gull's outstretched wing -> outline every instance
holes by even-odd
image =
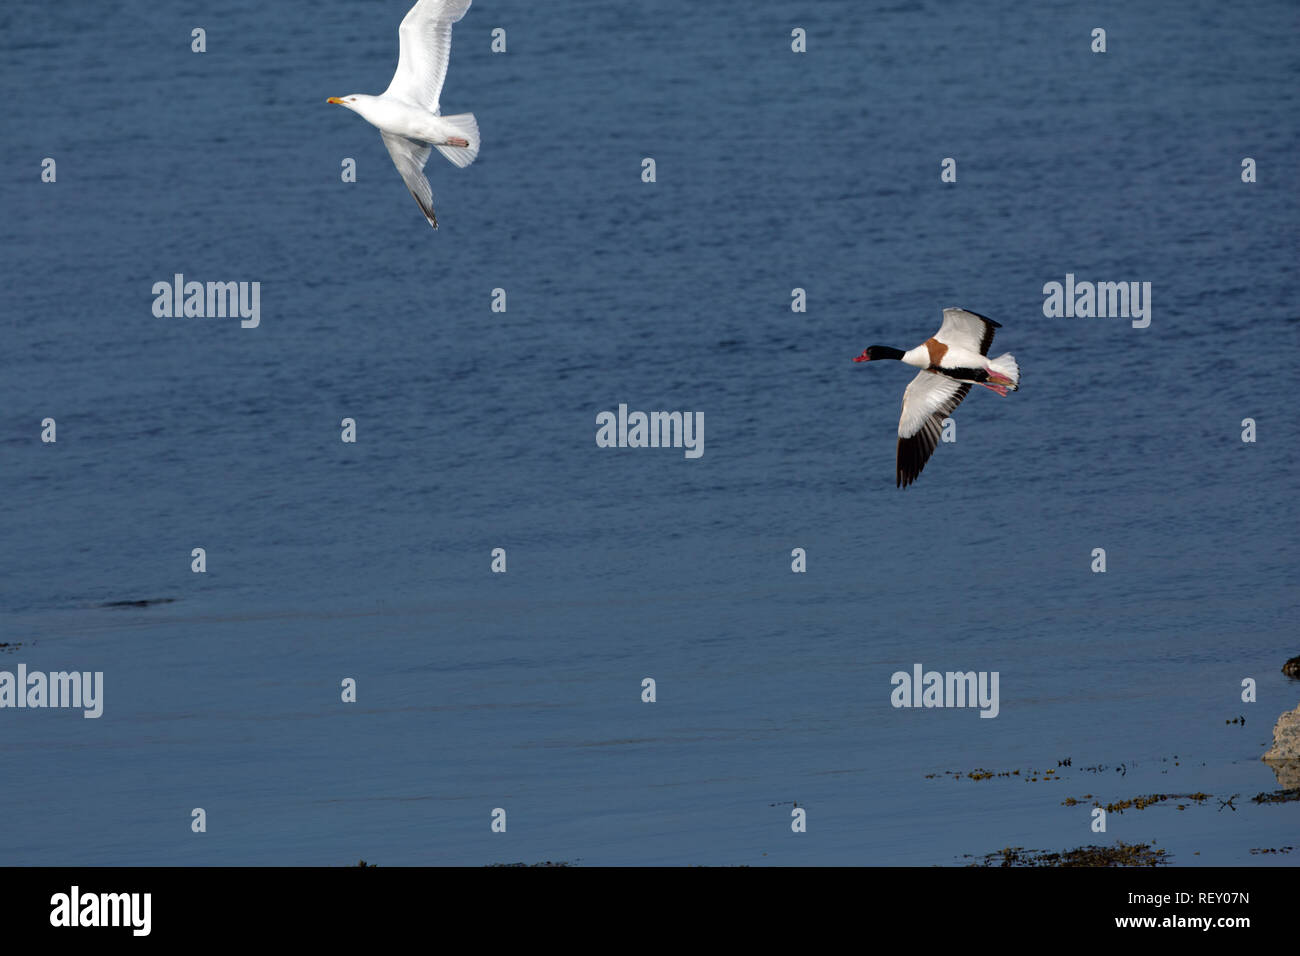
[[[437,222],[433,207],[431,186],[422,172],[431,152],[431,146],[395,134],[381,133],[381,136],[400,175],[432,227],[437,229]]]
[[[897,487],[906,487],[916,480],[940,440],[943,421],[954,411],[971,389],[971,385],[958,382],[939,373],[924,369],[914,378],[905,391],[898,430],[897,459]]]
[[[393,79],[383,95],[396,97],[437,114],[440,108],[440,94],[445,80],[450,52],[452,25],[463,17],[471,5],[471,0],[417,0],[399,25],[399,61]]]

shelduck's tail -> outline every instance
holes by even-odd
[[[1010,352],[989,360],[989,365],[997,377],[989,376],[993,384],[1001,385],[1012,391],[1018,390],[1020,379],[1020,371],[1017,361],[1011,353]]]

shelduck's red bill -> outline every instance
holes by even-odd
[[[863,362],[870,361],[869,349],[864,351],[857,357],[853,361],[858,363]]]

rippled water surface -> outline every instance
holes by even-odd
[[[0,10],[0,88],[6,90],[0,230],[0,669],[104,671],[104,713],[0,710],[0,847],[14,864],[464,864],[555,859],[595,863],[948,864],[1001,848],[1158,841],[1177,864],[1291,862],[1249,852],[1294,842],[1297,806],[1250,803],[1279,785],[1259,757],[1298,691],[1278,670],[1297,650],[1296,420],[1290,402],[1296,331],[1298,14],[1295,5],[922,3],[712,4],[476,3],[456,31],[443,110],[476,112],[484,141],[479,162],[461,171],[435,155],[429,166],[441,229],[430,231],[397,176],[375,130],[324,99],[387,86],[405,2],[236,3],[203,10],[145,2],[52,5],[18,0]],[[1005,399],[977,389],[915,487],[894,488],[894,436],[906,369],[849,361],[873,342],[908,348],[932,333],[949,304],[992,315],[1024,371],[1022,391]],[[705,454],[595,447],[595,413],[619,406],[704,412]],[[890,707],[891,674],[924,668],[1000,672],[1000,713]],[[153,316],[153,283],[186,278],[261,282],[261,323]],[[1043,284],[1078,280],[1151,282],[1151,323],[1043,316]],[[1217,799],[1112,814],[1106,835],[1089,832],[1091,803],[1197,791]],[[790,832],[792,802],[808,809],[808,833]],[[1088,51],[1094,26],[1108,29],[1106,54]],[[207,53],[189,52],[192,27],[207,29]],[[794,26],[808,30],[808,53],[789,51]],[[494,807],[508,810],[507,834],[489,832]],[[492,28],[507,29],[508,53],[490,52]],[[193,807],[207,810],[207,834],[190,833]],[[791,574],[791,549],[806,549],[807,574]],[[357,421],[357,443],[338,440],[343,417]],[[206,548],[207,573],[190,572],[192,548]],[[958,182],[939,182],[944,157],[957,160]],[[40,182],[42,158],[57,160],[57,183]],[[57,443],[38,441],[45,417],[57,420]],[[357,680],[357,703],[339,701],[344,677]],[[496,547],[508,552],[507,574],[488,570]],[[356,159],[357,183],[339,181],[343,158]],[[807,313],[790,311],[792,288],[806,289]],[[1257,681],[1258,703],[1241,702],[1242,679]],[[642,678],[656,679],[657,702],[640,701]],[[1020,775],[953,779],[980,768]]]

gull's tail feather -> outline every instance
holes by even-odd
[[[460,137],[468,141],[468,147],[435,145],[441,154],[456,166],[463,168],[473,163],[478,154],[480,142],[479,133],[475,117],[472,113],[439,116],[439,120],[455,129]]]

